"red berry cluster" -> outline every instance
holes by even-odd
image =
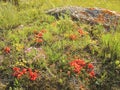
[[[5,47],[4,50],[5,53],[10,53],[10,47]]]
[[[16,67],[14,67],[13,70],[14,71],[13,76],[17,77],[18,79],[22,76],[26,74],[30,75],[29,76],[29,79],[33,81],[36,80],[36,79],[38,76],[37,72],[33,72],[31,68],[28,69],[24,68],[23,69]]]
[[[76,40],[77,39],[77,35],[73,34],[72,34],[69,36],[70,40]],[[79,32],[80,36],[82,36],[86,33],[82,30],[84,29],[79,28],[81,29],[78,29],[78,34]]]
[[[94,69],[94,65],[90,63],[86,63],[84,60],[76,59],[70,62],[70,66],[72,67],[74,72],[80,74],[81,70],[84,69],[86,70],[91,78],[95,77]]]
[[[88,72],[88,73],[91,78],[95,77],[94,66],[93,64],[89,63],[87,67],[89,69]]]
[[[72,40],[76,40],[77,36],[75,34],[71,34],[69,38]]]
[[[86,64],[84,60],[77,59],[75,60],[74,60],[70,62],[70,66],[74,68],[74,72],[76,73],[80,73],[80,72]]]
[[[85,34],[83,30],[81,28],[79,29],[78,30],[78,31],[80,35],[84,35]]]
[[[45,31],[47,30],[42,30],[39,32],[35,30],[34,32],[35,36],[35,40],[38,44],[39,43],[43,42],[43,33],[47,32]]]

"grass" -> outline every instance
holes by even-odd
[[[48,3],[50,3],[51,8],[52,7],[61,6],[65,6],[76,5],[74,6],[78,5],[76,6],[89,7],[95,7],[104,8],[117,11],[119,12],[120,10],[119,11],[120,6],[119,5],[120,1],[118,0],[108,0],[110,1],[106,0],[99,0],[101,1],[97,0],[91,0],[87,1],[83,0],[73,0],[75,1],[71,0],[65,0],[67,1],[61,0],[49,0]]]
[[[110,32],[106,32],[104,27],[100,25],[96,25],[92,26],[88,24],[81,22],[76,22],[72,21],[69,17],[63,19],[57,20],[53,17],[45,14],[44,11],[52,8],[66,6],[71,6],[94,7],[98,7],[113,10],[120,12],[119,0],[91,0],[87,1],[83,0],[65,0],[67,1],[61,0],[20,0],[19,6],[15,6],[9,3],[0,2],[0,74],[1,82],[4,82],[6,86],[2,89],[9,90],[20,90],[18,89],[25,90],[57,90],[77,90],[78,87],[81,90],[120,90],[119,84],[120,78],[119,80],[120,72],[120,45],[119,40],[120,30],[119,26],[116,31],[111,29]]]

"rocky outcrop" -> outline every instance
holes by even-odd
[[[113,27],[114,29],[118,26],[120,18],[120,14],[116,13],[115,11],[111,11],[106,9],[98,8],[87,8],[79,7],[71,6],[69,7],[62,7],[48,10],[47,12],[46,10],[46,13],[54,16],[58,19],[59,19],[59,16],[63,16],[64,18],[64,15],[67,15],[71,17],[73,19],[71,20],[85,21],[89,22],[91,24],[101,24],[105,26],[106,27]]]

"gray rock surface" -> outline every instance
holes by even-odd
[[[52,15],[56,17],[58,20],[59,18],[59,16],[63,16],[64,18],[64,15],[67,15],[71,17],[73,19],[71,20],[79,21],[83,20],[88,22],[90,23],[101,24],[105,26],[110,26],[111,28],[111,26],[115,28],[118,26],[120,18],[120,14],[119,14],[114,11],[109,10],[100,8],[86,8],[74,6],[70,6],[68,7],[62,7],[51,9],[47,11],[46,10],[46,14]]]

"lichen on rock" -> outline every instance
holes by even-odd
[[[64,17],[64,15],[67,15],[71,17],[73,19],[71,20],[79,21],[83,20],[89,23],[97,24],[101,24],[105,27],[113,27],[115,30],[118,25],[120,20],[120,14],[115,12],[116,11],[106,10],[108,9],[96,8],[86,8],[74,6],[70,6],[68,7],[63,7],[51,9],[47,11],[46,10],[46,14],[52,15],[56,18],[59,19],[60,16]]]

